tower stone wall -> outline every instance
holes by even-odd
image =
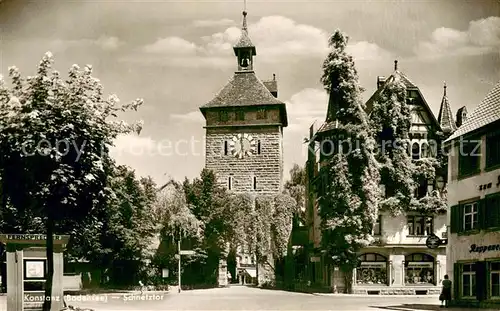
[[[283,177],[283,163],[282,132],[280,127],[276,126],[262,126],[264,127],[240,128],[227,128],[207,129],[206,142],[206,163],[205,167],[216,172],[220,185],[227,188],[229,183],[229,177],[232,177],[232,186],[230,191],[236,193],[274,194],[279,193],[283,186],[282,175]],[[224,154],[225,142],[230,142],[238,134],[247,134],[251,136],[257,144],[260,142],[260,153],[257,153],[239,158],[233,155],[229,146],[228,154]],[[256,186],[254,190],[254,178],[255,177]]]

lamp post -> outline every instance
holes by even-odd
[[[182,292],[181,291],[181,234],[179,230],[178,248],[178,293]]]

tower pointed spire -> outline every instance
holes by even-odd
[[[255,47],[251,41],[248,34],[247,16],[246,5],[246,0],[245,2],[245,8],[242,13],[243,17],[241,35],[238,41],[233,48],[238,60],[238,71],[247,70],[253,70],[253,58],[256,54],[256,50]]]
[[[438,121],[441,128],[443,132],[448,134],[454,132],[457,128],[456,124],[454,120],[451,108],[449,101],[447,97],[447,87],[446,82],[444,82],[443,89],[443,95],[438,116]]]

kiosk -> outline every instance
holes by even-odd
[[[6,245],[7,259],[7,311],[42,310],[42,306],[45,298],[45,284],[48,270],[46,254],[46,236],[35,234],[4,234],[0,236],[0,241]],[[46,299],[52,299],[51,311],[59,311],[64,307],[63,296],[63,251],[69,241],[69,236],[63,235],[54,235],[54,270],[52,286],[52,295]]]

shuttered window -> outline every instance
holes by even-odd
[[[491,134],[486,137],[486,168],[490,168],[495,167],[500,165],[500,132],[496,132]]]
[[[458,147],[459,155],[459,177],[464,177],[472,175],[480,171],[480,140],[471,140],[469,141],[465,141],[461,142],[462,145]]]
[[[485,208],[484,206],[485,211],[484,224],[483,228],[487,229],[492,228],[496,228],[500,227],[500,193],[495,193],[497,194],[490,195],[485,198]]]
[[[487,215],[486,208],[486,201],[483,199],[475,201],[452,206],[450,209],[451,214],[450,217],[450,233],[460,233],[474,231],[486,228]]]

